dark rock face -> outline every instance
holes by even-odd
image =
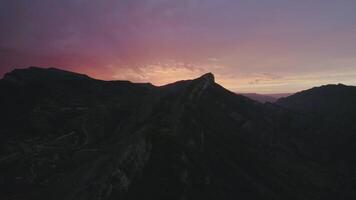
[[[355,199],[354,176],[351,161],[344,165],[336,166],[331,162],[318,158],[306,135],[318,135],[318,126],[311,125],[310,120],[315,118],[272,104],[261,104],[227,90],[215,83],[213,74],[207,74],[195,80],[182,81],[160,87],[155,87],[149,84],[136,84],[124,81],[102,81],[92,79],[86,76],[56,69],[29,68],[10,72],[0,83],[0,91],[3,96],[0,100],[1,117],[0,136],[1,149],[0,154],[0,195],[1,199],[147,199],[301,199]]]

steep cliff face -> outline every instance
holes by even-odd
[[[352,190],[341,183],[352,185],[352,177],[346,178],[331,167],[309,157],[309,153],[304,147],[305,138],[300,136],[309,126],[303,115],[299,115],[272,104],[260,104],[242,96],[234,94],[215,83],[213,74],[207,74],[194,80],[181,81],[161,87],[155,87],[149,84],[135,84],[123,81],[110,82],[95,80],[85,76],[53,69],[30,68],[9,73],[0,83],[0,90],[7,95],[0,100],[1,120],[7,122],[0,126],[1,147],[0,164],[1,197],[12,199],[182,199],[330,199],[338,197],[349,198],[354,197]],[[57,78],[56,73],[62,74],[66,78]]]

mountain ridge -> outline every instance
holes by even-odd
[[[327,156],[338,151],[327,151],[319,146],[315,146],[312,139],[329,132],[307,114],[300,114],[282,105],[269,103],[262,104],[227,90],[214,82],[214,76],[210,73],[193,80],[180,81],[160,87],[127,82],[105,81],[83,78],[74,78],[66,73],[62,80],[48,81],[49,77],[21,75],[26,80],[37,80],[19,84],[8,79],[0,79],[0,92],[8,94],[0,99],[1,119],[3,123],[0,127],[0,185],[3,189],[0,193],[0,197],[23,199],[109,199],[140,199],[144,198],[165,199],[293,199],[351,199],[356,196],[352,188],[355,184],[351,161],[344,165],[333,157],[328,160],[320,156],[319,147]],[[342,158],[351,158],[348,153]],[[330,144],[334,140],[326,140]],[[330,164],[334,160],[337,164]]]

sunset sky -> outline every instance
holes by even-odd
[[[150,82],[156,85],[160,85],[182,79],[194,78],[206,72],[213,72],[218,83],[231,90],[239,92],[277,93],[292,92],[328,83],[340,83],[356,85],[356,0],[102,0],[0,0],[0,76],[14,68],[20,68],[30,66],[56,67],[87,74],[93,77],[106,80],[117,79],[126,79],[136,82]]]

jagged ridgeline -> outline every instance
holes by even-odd
[[[274,104],[268,103],[262,104],[231,92],[214,82],[213,74],[206,74],[197,79],[182,81],[159,87],[148,84],[133,83],[126,81],[104,81],[93,79],[88,76],[52,68],[47,69],[32,67],[25,69],[15,70],[5,75],[0,82],[0,107],[1,111],[0,140],[0,198],[25,200],[30,199],[62,200],[67,199],[85,200],[138,199],[263,199],[284,200],[315,199],[356,199],[355,168],[354,156],[349,151],[353,150],[354,133],[350,122],[341,127],[335,126],[331,129],[325,126],[323,122],[334,123],[333,118],[305,110],[296,109],[303,103],[301,96],[291,96]],[[348,140],[335,140],[335,134]],[[328,146],[336,147],[344,146],[339,150]],[[356,109],[351,104],[349,110]],[[347,131],[346,137],[342,134]],[[345,111],[346,115],[352,115]]]

